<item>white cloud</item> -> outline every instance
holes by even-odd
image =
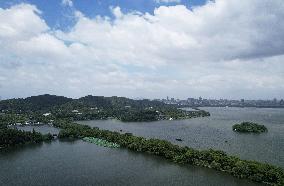
[[[77,22],[68,32],[50,29],[41,17],[40,12],[35,6],[23,4],[0,10],[0,94],[4,97],[24,96],[32,94],[51,93],[72,96],[80,96],[88,94],[157,97],[170,95],[184,97],[191,96],[244,98],[256,98],[281,97],[284,93],[283,83],[284,79],[284,21],[284,5],[281,0],[246,1],[228,0],[217,0],[191,10],[182,5],[172,6],[162,6],[154,10],[154,14],[134,12],[124,13],[117,7],[111,9],[115,19],[98,16],[92,19],[77,10],[75,14]]]
[[[1,9],[0,7],[0,39],[1,41],[6,40],[17,40],[26,39],[36,35],[37,34],[46,31],[48,27],[45,22],[45,21],[41,19],[41,18],[37,15],[42,13],[35,7],[36,6],[25,4],[20,4],[8,9]]]
[[[72,7],[73,5],[73,4],[72,0],[62,0],[62,5],[67,6],[68,6]]]
[[[116,18],[120,18],[124,15],[123,14],[121,11],[120,7],[114,7],[116,8],[111,8],[111,10],[113,14]]]

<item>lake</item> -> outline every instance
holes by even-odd
[[[47,134],[49,133],[54,134],[58,134],[60,130],[59,128],[56,128],[49,125],[40,125],[36,126],[38,125],[32,126],[33,125],[28,125],[26,126],[17,126],[18,131],[19,130],[28,131],[32,131],[33,129],[38,132],[41,132],[43,134]]]
[[[114,149],[101,147],[96,145],[79,140],[72,142],[61,142],[57,141],[40,145],[30,145],[15,149],[11,149],[0,152],[0,162],[1,166],[0,173],[0,185],[20,185],[35,186],[44,185],[48,186],[55,185],[68,185],[72,186],[77,185],[111,185],[115,186],[119,185],[123,186],[130,185],[178,185],[182,186],[195,185],[207,185],[218,186],[222,185],[243,186],[249,185],[254,186],[258,185],[245,180],[241,180],[226,174],[209,169],[190,166],[180,166],[153,155],[132,152],[125,149]]]
[[[0,150],[0,185],[191,185],[234,186],[259,185],[246,180],[241,180],[224,173],[205,168],[186,165],[178,165],[170,162],[162,158],[143,153],[132,152],[126,149],[114,149],[101,147],[96,145],[79,140],[75,141],[61,141],[57,140],[53,142],[34,145],[27,145],[20,147]],[[230,108],[203,108],[211,113],[210,117],[176,121],[165,121],[134,123],[124,123],[116,120],[94,121],[82,121],[81,123],[115,131],[130,132],[136,135],[164,139],[180,145],[185,145],[200,149],[206,149],[210,148],[224,150],[230,154],[237,155],[245,159],[249,159],[267,162],[283,167],[284,147],[284,109]],[[263,134],[239,134],[232,131],[232,125],[242,121],[253,121],[266,125],[269,131]],[[47,126],[38,127],[30,126],[24,130],[32,130],[34,127],[36,131],[57,133],[58,129]],[[184,141],[179,142],[174,139],[180,138]]]
[[[207,149],[211,148],[215,149],[222,150],[232,155],[236,155],[243,159],[254,160],[270,163],[284,168],[284,109],[266,108],[240,108],[206,107],[201,109],[203,109],[210,112],[211,116],[202,118],[195,118],[187,120],[166,121],[146,122],[136,123],[138,122],[132,122],[126,123],[115,120],[95,121],[82,121],[78,123],[89,125],[93,127],[97,127],[114,131],[130,132],[135,135],[150,138],[157,138],[167,140],[179,145],[184,145],[198,149]],[[232,131],[232,125],[243,121],[250,121],[265,125],[268,129],[268,133],[256,134],[249,134],[237,133]],[[183,140],[182,142],[176,141],[176,137]]]

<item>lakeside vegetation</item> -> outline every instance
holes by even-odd
[[[260,125],[256,123],[250,122],[243,122],[240,124],[236,124],[232,126],[233,131],[234,131],[242,133],[260,133],[267,132],[268,130],[264,125]]]
[[[44,141],[51,141],[53,138],[54,137],[50,134],[46,134],[44,135],[38,132],[36,132],[33,130],[32,132],[28,131],[23,131],[14,129],[10,129],[6,128],[5,129],[1,128],[3,129],[0,129],[0,148],[4,148],[20,145],[31,143],[40,143]]]
[[[28,143],[37,143],[54,138],[51,134],[45,135],[35,132],[18,131],[16,126],[25,125],[41,125],[46,124],[53,125],[55,120],[66,119],[72,121],[83,120],[115,118],[124,122],[135,122],[150,121],[165,120],[182,119],[194,117],[201,117],[208,116],[209,113],[201,110],[195,111],[187,111],[181,110],[174,106],[168,105],[157,101],[143,100],[136,100],[120,97],[87,96],[77,99],[72,99],[61,96],[47,95],[34,96],[23,99],[24,98],[4,100],[0,101],[0,147],[6,147]]]
[[[56,119],[69,118],[75,121],[82,120],[107,119],[114,118],[126,122],[134,122],[151,121],[164,120],[187,119],[195,117],[201,117],[210,116],[210,113],[202,110],[190,111],[180,110],[176,105],[170,105],[157,101],[153,101],[145,99],[143,100],[134,100],[122,97],[112,96],[114,97],[93,96],[89,95],[78,99],[73,99],[60,96],[48,95],[42,95],[38,96],[34,96],[23,99],[13,99],[0,101],[0,120],[4,114],[16,117],[22,116],[20,123],[25,123],[26,120],[29,123],[47,123]]]
[[[128,133],[123,134],[106,130],[102,130],[96,127],[92,128],[86,125],[81,125],[65,120],[59,120],[61,121],[56,121],[55,126],[62,129],[59,134],[59,138],[76,138],[81,139],[85,137],[91,137],[103,139],[109,142],[117,143],[122,147],[127,148],[134,151],[151,153],[152,154],[163,157],[177,163],[188,164],[210,168],[228,173],[239,178],[249,179],[256,182],[272,185],[284,185],[284,172],[281,168],[271,165],[254,161],[242,160],[235,156],[227,155],[225,152],[211,149],[207,150],[197,150],[186,146],[183,147],[176,145],[164,140],[154,139],[147,139],[143,137],[138,137]]]
[[[48,103],[50,95],[42,95],[45,97],[41,102],[36,98],[10,100],[0,101],[0,147],[8,147],[20,144],[35,143],[53,139],[52,134],[43,135],[34,131],[30,132],[20,131],[14,128],[15,125],[29,124],[28,125],[48,123],[61,129],[57,137],[63,139],[67,138],[80,139],[103,146],[110,147],[123,147],[133,151],[149,153],[163,157],[177,163],[188,164],[210,168],[228,173],[236,177],[249,179],[256,182],[274,185],[284,185],[284,174],[281,168],[267,164],[254,161],[242,160],[237,157],[228,155],[224,152],[211,149],[207,150],[198,150],[187,147],[183,147],[176,145],[164,140],[154,139],[150,139],[134,136],[130,133],[121,133],[104,130],[74,123],[77,120],[102,119],[114,118],[125,122],[136,121],[151,121],[162,120],[185,119],[195,117],[202,117],[211,115],[207,112],[202,110],[190,111],[181,110],[172,105],[167,105],[160,102],[145,100],[133,100],[125,98],[113,97],[108,98],[96,96],[88,96],[77,99],[51,97],[51,103]],[[33,104],[43,104],[38,106],[39,110],[33,110]],[[18,105],[25,104],[25,106]]]
[[[20,114],[1,114],[0,117],[0,148],[4,148],[31,143],[40,143],[44,141],[51,141],[53,138],[52,134],[48,133],[49,134],[42,134],[34,130],[30,132],[31,131],[27,131],[17,130],[16,127],[19,124],[24,123],[27,121],[28,117],[24,115]]]
[[[85,137],[81,140],[88,142],[93,143],[100,146],[112,148],[118,148],[121,146],[116,143],[110,142],[99,138],[91,137]]]

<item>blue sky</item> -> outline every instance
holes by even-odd
[[[115,7],[119,6],[121,9],[121,11],[125,13],[133,11],[138,11],[143,13],[147,12],[153,14],[154,9],[162,5],[173,6],[179,4],[184,5],[189,8],[191,8],[195,6],[199,6],[205,4],[206,0],[181,0],[178,2],[157,2],[154,0],[73,0],[73,7],[87,16],[92,18],[98,15],[103,16],[107,16],[113,19],[113,16],[110,10],[110,7]],[[42,16],[49,26],[54,28],[67,29],[74,24],[74,20],[70,19],[70,15],[72,12],[71,8],[67,6],[62,6],[62,1],[58,0],[10,0],[8,1],[4,0],[0,0],[0,7],[6,8],[19,3],[27,3],[32,4],[37,6],[37,8],[43,12],[41,16]]]
[[[251,0],[247,1],[231,0],[216,0],[212,1],[196,0],[125,0],[121,1],[107,0],[0,0],[0,94],[2,98],[24,97],[46,93],[74,97],[80,97],[90,94],[94,95],[157,98],[173,97],[182,99],[192,97],[242,99],[260,99],[283,98],[284,92],[284,25],[284,5],[283,0]]]

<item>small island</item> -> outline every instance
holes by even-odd
[[[206,150],[201,150],[175,144],[165,140],[148,138],[133,135],[132,133],[124,133],[120,128],[119,132],[110,131],[75,123],[77,120],[116,119],[125,122],[139,122],[165,120],[190,119],[189,118],[210,116],[210,113],[202,110],[187,111],[181,109],[176,105],[166,104],[158,101],[144,100],[133,100],[128,98],[118,97],[86,96],[81,98],[75,99],[49,95],[42,95],[26,98],[4,100],[0,101],[0,149],[31,143],[41,143],[47,141],[52,141],[54,138],[52,134],[42,134],[34,130],[31,132],[18,130],[17,126],[36,125],[34,126],[46,124],[60,129],[57,139],[78,139],[104,147],[117,148],[122,148],[138,152],[143,152],[148,153],[162,157],[176,163],[207,167],[227,173],[239,178],[246,178],[256,182],[282,186],[284,182],[284,173],[282,168],[268,164],[254,161],[244,160],[234,156],[229,155],[222,151],[210,149]],[[244,122],[233,127],[233,131],[244,132],[257,132],[268,131],[265,127],[254,123]],[[176,138],[176,141],[182,142],[183,138]]]
[[[240,124],[236,124],[232,126],[233,131],[237,132],[246,133],[260,133],[267,132],[268,130],[264,125],[260,125],[256,123],[250,122],[243,122]]]

